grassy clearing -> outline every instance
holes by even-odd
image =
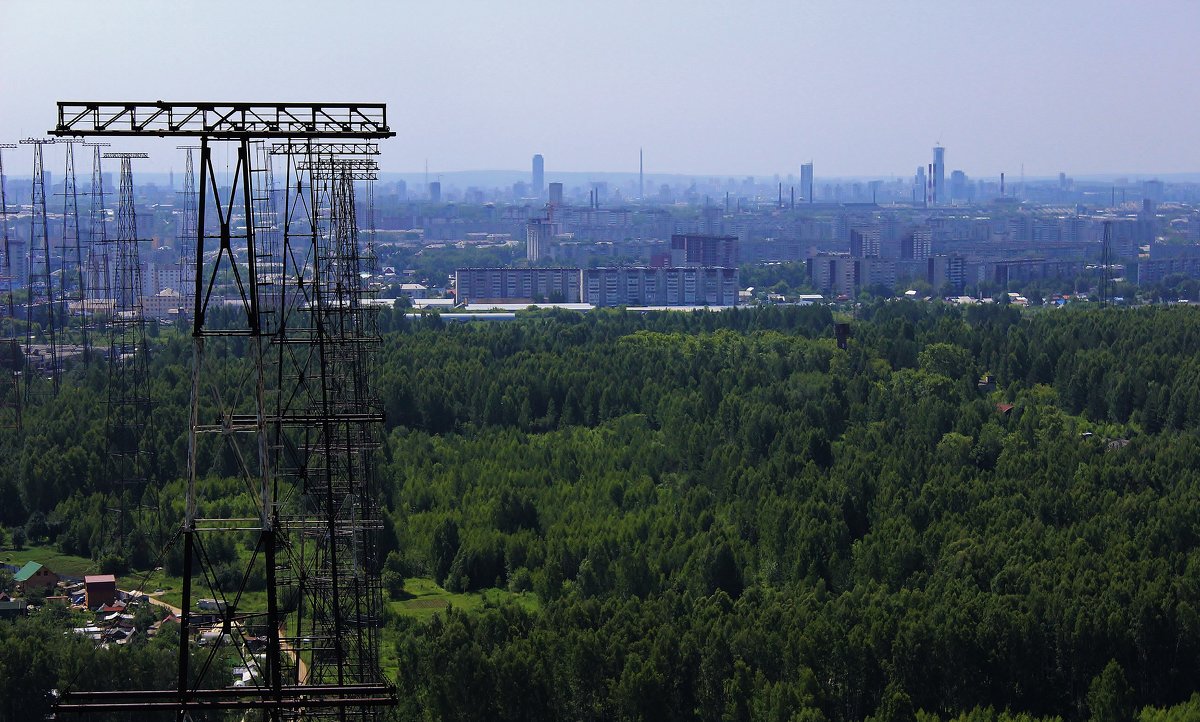
[[[439,586],[430,578],[410,578],[405,581],[406,598],[388,601],[389,610],[396,614],[426,621],[451,605],[458,609],[470,611],[481,607],[488,602],[514,601],[526,609],[535,610],[539,608],[539,603],[535,595],[529,592],[515,593],[500,589],[488,589],[477,592],[457,593],[448,592]]]
[[[9,548],[0,553],[0,559],[3,563],[20,567],[30,561],[38,562],[56,574],[83,578],[84,575],[100,573],[98,563],[91,559],[72,555],[63,554],[57,550],[53,544],[28,545],[19,551]]]
[[[489,603],[497,604],[503,601],[513,601],[531,612],[540,608],[540,602],[532,592],[515,593],[500,589],[488,589],[477,592],[459,593],[448,592],[439,586],[430,578],[410,578],[405,581],[406,598],[400,599],[390,599],[385,602],[390,614],[412,618],[425,623],[450,606],[467,611],[478,609]],[[395,650],[396,627],[390,625],[383,628],[381,656],[381,667],[386,679],[394,679],[399,670],[399,663]]]

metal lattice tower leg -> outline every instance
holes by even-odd
[[[19,381],[25,365],[25,358],[22,350],[18,331],[14,289],[16,278],[8,224],[7,201],[5,186],[6,182],[3,163],[2,150],[16,148],[16,144],[0,144],[0,228],[3,245],[0,249],[0,312],[3,316],[0,332],[0,425],[20,429],[22,418],[22,396]]]
[[[139,245],[142,241],[138,235],[131,159],[147,157],[145,153],[106,153],[105,158],[119,158],[121,165],[116,239],[110,244],[114,261],[113,313],[109,325],[109,371],[106,428],[109,450],[110,480],[120,497],[117,543],[123,546],[129,525],[127,497],[133,493],[135,504],[145,483],[145,461],[141,442],[150,411],[148,356],[142,294],[143,289]]]
[[[53,286],[53,260],[49,241],[43,157],[43,145],[54,144],[54,140],[29,138],[19,142],[34,145],[34,167],[32,185],[31,233],[28,249],[28,275],[26,309],[26,356],[37,356],[37,360],[26,363],[25,386],[25,402],[31,402],[42,386],[35,378],[45,374],[50,381],[51,393],[57,395],[61,381],[61,367],[58,356],[58,315],[55,308],[57,302]],[[42,320],[46,322],[42,329],[44,343],[35,346],[36,335],[33,327]],[[44,314],[38,314],[37,305],[43,305]]]

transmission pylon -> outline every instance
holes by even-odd
[[[17,148],[16,144],[0,144],[0,224],[3,246],[0,251],[0,311],[5,316],[0,322],[0,426],[19,429],[22,421],[22,396],[20,386],[20,378],[25,366],[25,357],[21,347],[17,323],[14,289],[16,278],[8,222],[6,187],[2,150]]]
[[[1104,220],[1103,227],[1099,288],[1099,300],[1102,307],[1111,303],[1111,281],[1110,266],[1112,262],[1111,243],[1111,232],[1112,224],[1110,220]]]
[[[80,319],[80,326],[82,359],[86,365],[90,360],[91,351],[85,313],[85,307],[87,298],[85,261],[79,225],[78,201],[73,146],[81,140],[64,138],[56,140],[56,144],[66,145],[65,158],[63,200],[63,222],[59,254],[62,259],[61,287],[65,308],[61,323],[64,348],[60,350],[65,356],[65,345],[67,341],[73,306]]]
[[[90,198],[86,288],[88,293],[86,313],[93,328],[103,329],[107,319],[111,314],[111,265],[109,261],[109,243],[107,226],[108,214],[105,201],[102,155],[102,149],[112,144],[105,142],[85,142],[84,146],[93,148],[92,178],[89,192]]]
[[[200,139],[192,298],[193,375],[183,542],[183,594],[177,684],[173,690],[68,692],[56,708],[61,712],[174,710],[180,717],[220,710],[259,710],[264,719],[376,719],[380,707],[395,704],[395,690],[383,680],[378,657],[382,605],[375,537],[381,524],[371,461],[383,415],[372,401],[367,359],[379,342],[365,330],[366,314],[353,222],[353,194],[323,170],[318,140],[363,141],[391,137],[383,104],[179,104],[159,103],[60,103],[56,135],[192,136]],[[208,470],[240,479],[256,506],[253,518],[231,519],[220,511],[229,493],[201,483]],[[211,540],[222,535],[252,536],[255,546],[240,580],[213,561]],[[277,204],[264,140],[275,139],[306,149],[287,158],[286,198]],[[218,189],[212,151],[223,146],[237,153],[228,182]],[[233,686],[217,656],[229,652],[253,673],[245,686]],[[260,568],[265,576],[266,601],[252,604],[245,595],[250,575]],[[210,600],[211,614],[198,613],[193,606],[201,596]],[[215,641],[202,651],[194,639],[204,631]],[[366,171],[341,168],[344,181]]]
[[[25,309],[26,333],[25,353],[27,358],[25,380],[25,402],[31,402],[41,386],[40,380],[34,378],[43,376],[49,380],[51,394],[57,394],[61,379],[61,368],[58,351],[58,317],[53,282],[53,261],[49,241],[43,156],[43,146],[55,143],[53,139],[27,138],[19,143],[33,145],[34,157],[31,203],[31,232],[28,247],[28,277]]]
[[[181,295],[181,311],[190,315],[193,299],[194,284],[190,282],[194,269],[194,255],[197,221],[197,197],[193,158],[193,150],[198,150],[200,146],[184,145],[177,148],[186,151],[186,161],[182,193],[182,209],[177,218],[177,241],[179,248],[179,291]]]
[[[111,243],[114,262],[113,311],[109,324],[109,376],[106,432],[109,446],[110,477],[120,498],[118,540],[123,546],[128,525],[128,496],[139,498],[145,478],[146,463],[141,441],[150,410],[148,356],[142,295],[143,291],[136,212],[131,159],[148,157],[146,153],[105,153],[104,158],[118,158],[121,164],[116,239]]]

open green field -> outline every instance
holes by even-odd
[[[438,612],[444,610],[451,605],[461,610],[471,610],[481,607],[487,602],[498,603],[505,600],[514,600],[523,607],[533,610],[538,608],[539,602],[532,592],[515,593],[499,589],[488,589],[477,592],[459,593],[448,592],[439,586],[431,578],[410,578],[405,581],[406,598],[388,601],[389,612],[426,621]]]
[[[448,592],[436,584],[431,578],[418,577],[405,579],[406,596],[402,599],[390,599],[385,602],[390,614],[408,617],[424,622],[451,606],[463,610],[477,609],[488,603],[498,603],[505,600],[512,600],[526,609],[536,610],[541,604],[532,592],[514,593],[499,589],[488,589],[477,592],[461,593]],[[397,629],[390,625],[383,629],[381,656],[381,667],[386,679],[394,679],[398,671],[398,661],[394,646]]]
[[[87,558],[64,554],[58,551],[53,544],[41,544],[37,545],[27,545],[21,550],[6,549],[0,553],[0,559],[3,563],[20,567],[31,560],[40,563],[51,571],[59,575],[82,577],[88,574],[96,574],[99,570],[98,563],[91,559]]]

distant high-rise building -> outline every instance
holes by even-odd
[[[950,200],[969,201],[968,179],[965,173],[960,170],[956,170],[951,173],[950,184]]]
[[[1155,179],[1143,182],[1143,197],[1158,203],[1162,202],[1165,194],[1165,186],[1162,181]]]
[[[933,186],[932,201],[933,205],[943,205],[949,200],[946,194],[945,173],[945,150],[942,146],[938,145],[933,148],[933,163],[932,182]]]
[[[925,166],[918,166],[914,178],[914,193],[913,202],[918,205],[925,205],[927,196],[927,180]]]
[[[850,256],[856,258],[881,258],[881,229],[876,225],[853,228],[849,231],[850,241]]]
[[[814,181],[813,164],[811,161],[801,165],[800,179],[801,194],[809,203],[813,203]]]
[[[644,159],[642,149],[639,147],[639,192],[638,196],[640,200],[644,199]]]
[[[441,203],[441,183],[437,181],[429,182],[429,198],[432,203]]]
[[[713,267],[738,268],[738,238],[734,236],[727,236],[692,234],[674,234],[671,238],[671,267]]]
[[[537,197],[543,197],[545,191],[544,174],[544,160],[542,154],[534,154],[532,161],[532,190]]]
[[[549,184],[549,203],[554,206],[561,206],[563,203],[563,184],[560,182],[553,182]]]
[[[536,263],[548,256],[551,241],[560,231],[560,224],[544,218],[533,218],[526,225],[527,253],[527,260],[531,263]]]

